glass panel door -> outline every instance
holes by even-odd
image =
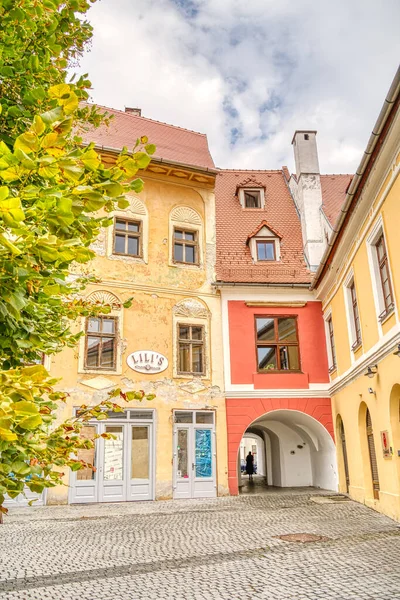
[[[152,457],[152,424],[130,424],[129,445],[128,451],[129,455],[128,461],[129,465],[129,479],[127,483],[127,500],[147,500],[152,499],[152,475],[153,470],[152,466],[153,462]]]
[[[149,479],[149,442],[148,429],[147,425],[142,427],[131,427],[131,479]]]
[[[94,469],[87,467],[75,472],[71,473],[71,483],[70,502],[83,503],[90,503],[98,501],[98,476],[99,440],[96,440],[94,448],[86,449],[82,449],[77,452],[77,458],[86,462],[94,467]],[[89,439],[94,441],[99,426],[88,424],[82,427],[80,434],[83,439]]]
[[[125,425],[104,425],[104,433],[109,434],[113,437],[106,439],[102,438],[102,444],[103,448],[102,457],[102,464],[100,467],[101,476],[100,487],[100,501],[107,502],[122,501],[126,499],[124,476],[125,472],[124,463],[125,452],[124,451],[124,433]]]
[[[195,471],[196,477],[204,478],[205,477],[212,477],[212,452],[211,429],[195,429]]]
[[[189,431],[186,429],[178,429],[177,455],[177,478],[181,479],[181,478],[185,479],[189,478],[189,458],[188,435]]]
[[[104,473],[103,477],[105,481],[122,480],[123,478],[123,458],[124,454],[123,443],[123,426],[105,426],[105,433],[112,435],[114,437],[104,440]]]

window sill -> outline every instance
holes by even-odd
[[[172,262],[168,263],[170,267],[180,268],[198,271],[203,270],[204,268],[202,264],[181,263]]]
[[[121,371],[114,369],[116,370],[98,369],[92,369],[80,368],[82,369],[78,369],[78,373],[81,374],[85,374],[106,375],[121,375],[122,373],[122,369]]]
[[[354,353],[361,348],[362,344],[362,341],[360,340],[356,340],[351,347],[352,352]]]
[[[394,311],[394,306],[388,311],[383,311],[378,317],[378,319],[381,325],[382,324],[384,323],[393,315]]]
[[[147,265],[146,261],[143,256],[134,256],[122,254],[117,254],[113,253],[107,256],[107,258],[111,260],[117,260],[130,262],[135,263],[146,263]]]
[[[285,375],[292,374],[304,374],[304,372],[300,370],[283,370],[285,369],[277,370],[269,369],[267,370],[257,370],[257,373],[260,374],[266,375],[271,374],[281,374]]]

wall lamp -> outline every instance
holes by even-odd
[[[367,369],[366,373],[363,374],[369,378],[373,378],[377,373],[377,369],[378,371],[377,365],[370,365],[372,366],[368,366]]]
[[[400,342],[397,346],[397,349],[393,354],[399,357],[400,359]]]

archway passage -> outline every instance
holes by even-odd
[[[276,408],[272,407],[258,415],[254,409],[256,404],[254,400],[249,410],[249,399],[241,409],[237,401],[227,400],[227,407],[229,456],[229,481],[231,494],[237,494],[240,481],[240,473],[239,448],[243,437],[256,436],[264,441],[265,482],[268,486],[281,487],[299,487],[312,486],[337,491],[337,467],[335,445],[333,439],[332,417],[329,399],[323,399],[319,407],[312,401],[307,404],[310,411],[288,408],[289,400],[286,401],[283,409],[281,399],[275,403]],[[245,414],[239,415],[239,410],[247,409]],[[266,406],[263,401],[260,408]],[[246,426],[241,425],[247,420]],[[252,413],[253,419],[248,418]],[[313,415],[307,414],[313,411]]]

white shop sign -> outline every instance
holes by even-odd
[[[167,358],[163,354],[148,350],[140,350],[142,351],[137,351],[131,354],[127,357],[127,363],[130,368],[137,372],[148,373],[148,374],[161,372],[167,369],[169,363]]]

